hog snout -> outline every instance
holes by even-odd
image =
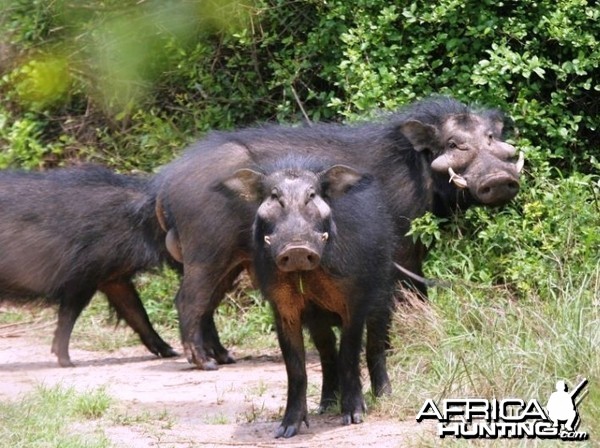
[[[482,203],[490,205],[502,205],[507,203],[515,197],[519,191],[520,187],[518,180],[514,177],[504,173],[487,176],[482,180],[477,187],[475,194]]]
[[[305,245],[288,245],[277,255],[276,260],[277,267],[281,270],[287,272],[312,270],[319,266],[320,260],[320,256],[316,251]]]

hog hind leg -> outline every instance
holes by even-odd
[[[392,299],[384,307],[371,310],[367,318],[366,329],[366,353],[367,365],[371,382],[371,388],[374,395],[378,397],[386,394],[390,394],[392,390],[390,380],[387,372],[386,359],[386,352],[389,347],[389,333],[394,304]]]
[[[213,318],[214,311],[223,298],[226,289],[224,281],[231,270],[226,264],[189,263],[185,266],[183,277],[175,299],[179,320],[179,324],[182,343],[187,360],[202,370],[218,370],[218,360],[212,356],[217,356],[222,361],[227,361],[228,353],[220,343]]]
[[[105,294],[110,304],[116,311],[119,317],[123,318],[127,323],[139,336],[141,340],[151,353],[163,357],[171,357],[178,356],[177,352],[159,336],[152,326],[146,311],[131,279],[111,282],[100,285],[99,290]]]
[[[73,367],[74,365],[71,361],[69,353],[69,349],[70,337],[76,321],[82,311],[89,303],[95,293],[95,289],[90,289],[83,291],[71,291],[61,294],[60,302],[58,313],[58,321],[52,344],[51,352],[57,356],[58,362],[61,367]]]
[[[228,364],[235,363],[235,359],[230,355],[228,351],[221,343],[214,319],[214,315],[216,308],[222,301],[226,293],[234,287],[235,281],[243,269],[243,265],[238,265],[225,275],[218,285],[211,297],[209,307],[201,319],[201,330],[203,334],[205,352],[216,360],[218,364]]]

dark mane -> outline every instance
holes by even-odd
[[[464,104],[452,98],[441,96],[433,96],[414,103],[404,108],[392,115],[391,121],[397,124],[411,120],[419,121],[426,124],[437,125],[441,125],[444,118],[450,115],[463,116],[467,116],[475,112],[475,110]]]

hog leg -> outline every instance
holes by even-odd
[[[119,316],[124,319],[127,323],[139,336],[141,340],[148,350],[157,356],[168,357],[178,356],[177,352],[159,336],[152,326],[142,302],[132,282],[130,279],[105,283],[99,286],[99,290],[105,294],[110,304],[116,311]]]
[[[229,353],[227,349],[221,344],[220,339],[214,320],[214,314],[215,310],[209,310],[201,319],[201,330],[203,333],[205,353],[214,358],[218,364],[231,364],[236,362],[234,358]]]
[[[216,308],[221,302],[227,292],[231,290],[236,279],[243,269],[242,264],[231,270],[221,281],[215,290],[210,300],[210,307],[201,318],[201,330],[203,334],[205,354],[212,356],[216,360],[218,364],[228,364],[235,363],[235,359],[231,356],[226,348],[221,344],[218,332],[214,320],[214,313]]]
[[[362,423],[363,419],[363,413],[366,408],[364,401],[360,376],[360,355],[362,336],[365,321],[364,314],[359,312],[355,312],[350,315],[350,320],[343,325],[340,342],[339,361],[339,372],[341,388],[341,399],[342,421],[344,425],[355,423]]]
[[[60,303],[58,313],[58,322],[52,344],[51,352],[57,356],[59,365],[63,367],[72,367],[75,365],[70,361],[69,348],[70,337],[76,321],[82,311],[89,303],[94,294],[95,290],[89,290],[73,293],[63,294]]]
[[[274,303],[275,320],[278,338],[286,368],[288,380],[288,388],[286,408],[282,422],[276,431],[275,438],[288,438],[297,434],[303,421],[308,426],[307,397],[307,377],[305,363],[305,353],[302,332],[301,316],[299,312],[292,316],[287,309],[283,315]]]
[[[217,361],[210,355],[214,354],[219,357],[228,356],[222,354],[227,352],[220,344],[212,316],[214,310],[222,299],[226,289],[224,280],[228,277],[228,269],[218,266],[201,263],[189,263],[185,268],[181,284],[176,296],[175,301],[179,318],[179,324],[183,348],[188,361],[203,370],[217,370]],[[205,336],[208,340],[210,347],[206,345]],[[203,328],[208,322],[209,328]],[[210,349],[208,354],[206,348]],[[217,341],[219,345],[215,347]]]
[[[336,396],[339,392],[338,361],[338,356],[336,344],[336,337],[330,322],[324,318],[324,312],[319,312],[319,310],[315,310],[306,320],[311,337],[319,353],[322,371],[322,387],[320,404],[318,412],[323,413],[330,407],[336,404]]]
[[[391,393],[391,384],[388,375],[386,365],[386,350],[389,346],[389,333],[393,304],[389,302],[383,310],[375,309],[371,310],[368,316],[366,325],[367,329],[366,354],[367,362],[371,383],[372,392],[378,397],[382,395]]]
[[[214,320],[214,309],[208,312],[202,319],[201,326],[205,343],[205,352],[216,359],[219,364],[226,364],[235,363],[235,359],[229,355],[229,352],[221,344]],[[225,281],[222,286],[225,291],[221,292],[217,291],[211,301],[216,306],[221,302],[224,295],[228,290],[227,281]],[[183,274],[183,266],[178,263],[173,266],[177,271],[181,277]],[[236,278],[232,278],[230,287],[233,286],[233,282]]]

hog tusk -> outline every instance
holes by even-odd
[[[323,241],[327,241],[329,238],[329,234],[328,232],[324,232],[321,237]]]
[[[454,184],[458,187],[463,189],[467,188],[467,181],[461,176],[456,173],[455,172],[451,167],[448,167],[448,172],[450,176],[450,178],[449,182],[454,182]]]
[[[264,241],[266,245],[270,246],[271,244],[271,240],[270,236],[264,236]]]
[[[521,152],[520,150],[518,159],[516,163],[516,167],[517,173],[520,173],[522,170],[524,166],[524,154],[522,150]]]

